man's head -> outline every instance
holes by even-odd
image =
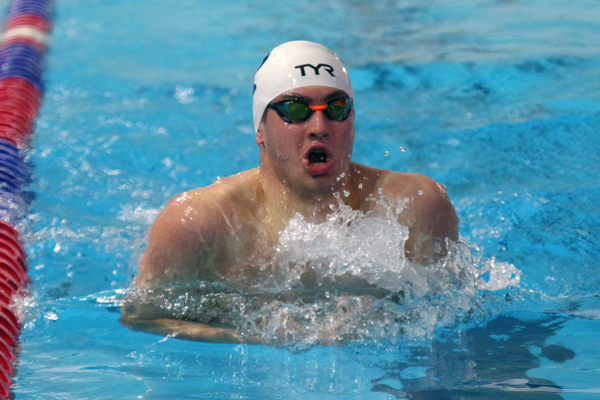
[[[254,116],[257,143],[261,149],[261,170],[288,186],[294,188],[296,193],[320,196],[332,190],[339,190],[341,176],[347,171],[351,158],[354,135],[353,91],[348,74],[335,54],[325,47],[316,43],[297,41],[283,44],[272,51],[259,69],[255,77]]]
[[[273,99],[285,92],[293,89],[310,86],[322,86],[335,88],[346,92],[351,99],[354,97],[352,86],[349,76],[336,54],[323,45],[306,41],[291,41],[274,48],[265,59],[255,75],[253,99],[253,118],[255,131],[257,131],[267,107]]]

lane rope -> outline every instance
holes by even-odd
[[[53,12],[53,0],[12,0],[9,4],[0,42],[0,399],[3,400],[15,397],[11,391],[16,371],[14,366],[18,350],[21,325],[12,305],[15,297],[28,283],[26,255],[17,230],[14,227],[28,210],[29,200],[26,190],[31,178],[31,168],[23,158],[29,148],[35,119],[43,99],[44,87],[43,77],[45,54],[50,43],[49,37]]]

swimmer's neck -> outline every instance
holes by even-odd
[[[340,196],[338,195],[344,192],[349,185],[350,178],[353,168],[349,166],[346,173],[337,180],[333,186],[322,190],[313,190],[294,185],[283,181],[270,172],[265,168],[258,168],[258,189],[264,205],[269,214],[276,216],[282,220],[287,222],[298,213],[304,216],[308,222],[317,223],[324,222],[327,216],[332,212],[331,205],[338,205]]]

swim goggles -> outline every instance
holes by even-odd
[[[328,119],[334,121],[343,121],[348,118],[352,108],[353,102],[351,98],[333,99],[325,105],[310,105],[301,100],[286,100],[267,105],[267,109],[269,108],[275,110],[280,117],[287,123],[295,124],[304,122],[308,120],[316,110],[322,110]]]

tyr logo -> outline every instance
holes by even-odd
[[[315,73],[315,75],[319,75],[319,70],[322,66],[332,77],[336,77],[333,73],[334,68],[329,65],[325,64],[318,64],[316,67],[311,64],[303,64],[305,65],[301,65],[294,67],[297,69],[299,68],[301,71],[301,76],[306,76],[305,69],[305,67],[309,67],[313,69]]]

